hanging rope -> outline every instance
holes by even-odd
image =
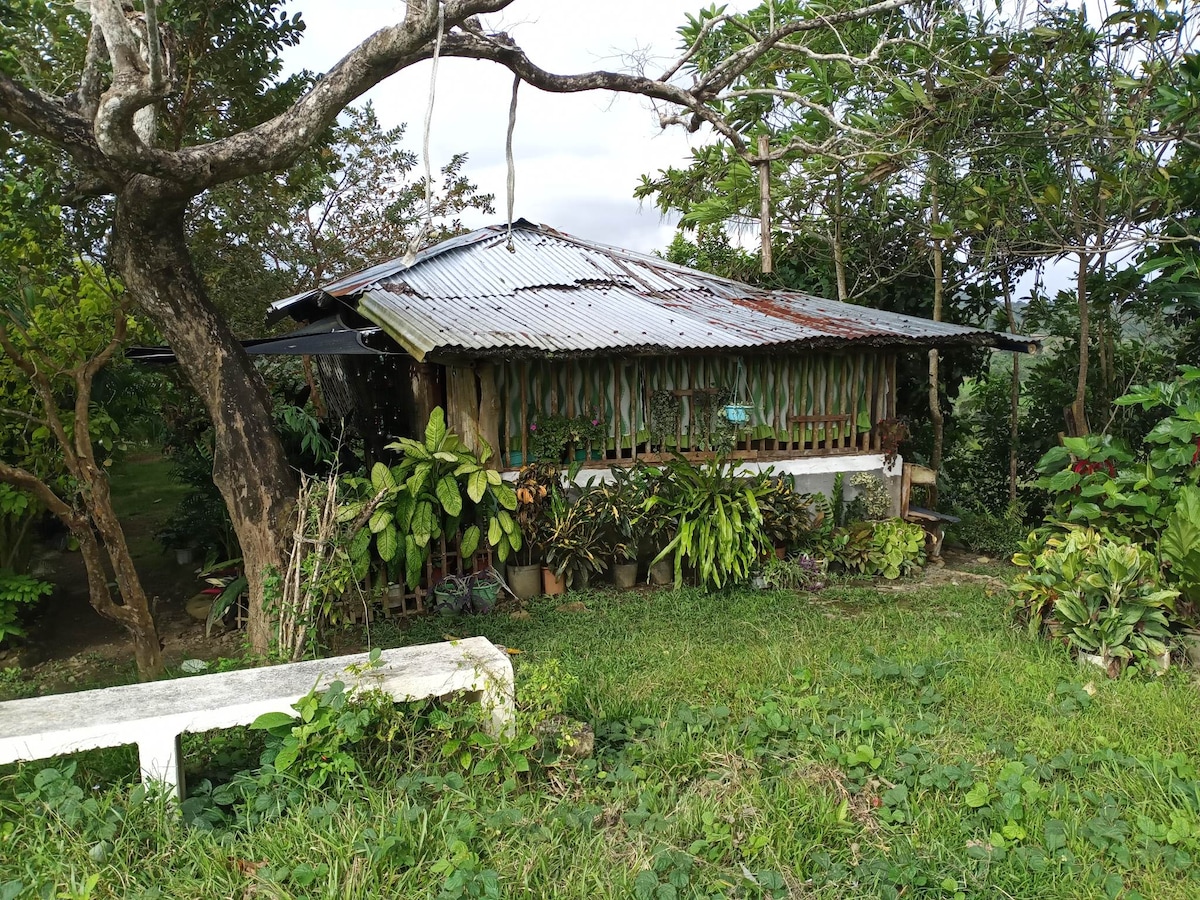
[[[412,264],[432,225],[433,211],[433,189],[430,146],[431,126],[435,101],[438,67],[444,32],[444,8],[442,2],[438,0],[438,25],[432,61],[428,102],[424,123],[423,151],[425,174],[425,213],[424,220],[411,239],[403,260],[406,266]]]
[[[518,74],[514,79],[511,98],[506,143],[507,183],[507,249],[511,252],[515,252],[515,247],[512,236],[515,196],[515,166],[513,148],[513,141],[516,119],[518,92],[521,80]]]

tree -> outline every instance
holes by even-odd
[[[184,372],[204,402],[216,430],[215,479],[229,508],[243,553],[250,586],[250,636],[253,646],[264,649],[272,638],[262,588],[265,573],[285,560],[296,483],[274,432],[264,384],[207,293],[188,249],[187,222],[193,199],[220,185],[287,168],[325,138],[341,111],[382,79],[435,54],[494,61],[538,89],[559,92],[614,90],[641,94],[666,104],[663,121],[697,127],[706,122],[738,146],[742,139],[710,103],[761,55],[792,36],[825,30],[905,6],[910,0],[885,0],[839,11],[817,10],[764,31],[755,45],[736,51],[683,86],[672,80],[696,49],[658,78],[601,71],[561,77],[536,66],[507,34],[489,32],[477,16],[509,8],[514,0],[409,0],[400,21],[369,36],[296,98],[296,83],[269,87],[270,63],[252,97],[262,111],[229,128],[229,116],[199,115],[185,73],[210,53],[250,61],[228,36],[241,30],[263,34],[269,62],[282,44],[298,38],[298,16],[283,34],[263,23],[279,21],[277,3],[229,4],[229,29],[193,56],[178,51],[177,39],[204,17],[204,5],[145,3],[140,12],[115,0],[90,0],[87,16],[40,2],[30,4],[47,23],[37,34],[50,36],[53,52],[34,52],[35,64],[23,66],[19,46],[0,55],[0,120],[67,154],[77,175],[75,193],[115,197],[111,244],[114,263],[133,297],[171,345]],[[42,64],[70,44],[86,43],[82,69],[66,71]],[[209,96],[223,99],[209,110],[240,109],[244,102],[215,77],[209,81]],[[173,122],[192,122],[195,128],[171,127]]]
[[[60,520],[79,545],[87,574],[90,600],[97,612],[123,625],[133,639],[139,678],[152,680],[163,672],[159,640],[147,597],[135,569],[123,529],[113,509],[104,457],[122,427],[95,398],[96,379],[129,337],[131,325],[125,293],[97,265],[71,256],[58,229],[57,210],[30,202],[26,184],[4,182],[0,210],[0,297],[0,421],[6,421],[5,436],[0,442],[0,481],[22,492]],[[109,583],[110,568],[121,596],[115,598]]]

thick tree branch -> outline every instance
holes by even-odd
[[[0,73],[0,119],[61,147],[82,165],[101,176],[108,182],[113,182],[115,170],[95,142],[90,119],[68,108],[67,104],[57,98],[19,84],[7,75]]]

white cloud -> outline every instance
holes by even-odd
[[[550,95],[521,86],[514,149],[517,177],[515,215],[584,237],[642,251],[664,248],[674,229],[651,204],[642,205],[631,196],[640,176],[686,161],[695,138],[676,127],[662,133],[646,99],[609,94]],[[560,73],[629,68],[628,53],[641,52],[666,61],[680,42],[675,30],[697,6],[695,0],[605,0],[601,3],[572,0],[517,0],[495,24],[502,24],[540,66]],[[455,152],[469,153],[467,174],[482,190],[495,194],[497,215],[467,221],[472,226],[503,219],[506,193],[505,137],[512,78],[502,66],[476,61],[444,59],[440,63],[431,140],[432,165],[436,168]],[[291,68],[325,71],[374,30],[399,20],[403,5],[383,0],[296,3],[308,26],[304,42],[286,55]],[[424,62],[388,79],[369,93],[385,126],[408,123],[407,146],[419,151],[429,87],[430,64]]]

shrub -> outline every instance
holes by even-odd
[[[53,586],[25,574],[18,574],[6,569],[0,569],[0,644],[9,636],[24,636],[25,633],[19,622],[22,608],[33,604],[42,597],[52,593]]]
[[[684,565],[695,567],[701,585],[719,589],[727,585],[747,581],[760,558],[771,550],[758,501],[771,490],[764,481],[739,477],[732,466],[719,458],[697,468],[681,457],[667,464],[667,477],[661,484],[662,493],[647,499],[648,511],[661,504],[676,522],[676,533],[654,561],[674,555],[675,584],[682,585]]]
[[[924,565],[925,557],[925,531],[919,526],[896,518],[881,522],[858,522],[834,532],[829,562],[836,568],[846,573],[894,579],[912,574]]]
[[[1064,534],[1031,534],[1022,553],[1015,554],[1013,562],[1027,569],[1009,588],[1013,595],[1011,610],[1036,635],[1052,620],[1060,624],[1064,638],[1078,650],[1103,656],[1114,672],[1131,660],[1143,664],[1162,655],[1169,632],[1168,615],[1179,592],[1162,587],[1157,559],[1139,545],[1120,538],[1108,537],[1092,529],[1073,529]]]
[[[1019,549],[1026,532],[1019,509],[1010,507],[1002,513],[995,513],[981,505],[957,510],[961,522],[950,526],[950,532],[954,539],[973,552],[986,554],[1005,559],[1011,558]]]

